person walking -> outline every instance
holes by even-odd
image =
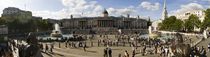
[[[49,51],[48,50],[48,45],[46,43],[45,48],[45,52]]]
[[[110,48],[108,48],[108,55],[109,53],[108,57],[112,57],[112,49]]]
[[[59,48],[61,48],[61,46],[60,42],[58,42],[59,44]]]

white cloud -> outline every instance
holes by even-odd
[[[198,10],[203,10],[205,8],[201,5],[196,3],[188,3],[190,4],[182,5],[181,4],[181,8],[177,10],[172,11],[172,14],[170,15],[180,14],[184,13],[184,12]]]
[[[83,12],[83,16],[90,17],[97,16],[101,16],[103,10],[105,10],[102,8],[104,7],[98,4],[97,3],[96,1],[92,1],[88,2],[84,0],[76,0],[78,1],[72,0],[63,0],[63,4],[68,7],[69,7],[69,11],[73,14],[75,13],[79,13]],[[109,14],[114,16],[121,15],[130,14],[134,12],[135,12],[134,7],[132,6],[130,6],[126,8],[118,8],[120,9],[112,8],[107,8],[107,10],[109,13]],[[74,12],[71,12],[72,11]]]
[[[25,9],[24,4],[28,1],[26,0],[0,0],[0,11],[1,9],[0,14],[1,14],[3,9],[9,7],[17,7],[21,9]]]
[[[102,13],[104,9],[105,8],[101,5],[97,3],[99,2],[95,1],[79,0],[58,0],[61,1],[61,2],[64,7],[63,9],[57,11],[41,10],[34,10],[29,8],[26,10],[32,11],[34,17],[35,16],[39,16],[45,18],[52,18],[56,19],[69,18],[71,14],[72,15],[75,17],[92,17],[101,16]],[[7,7],[16,7],[22,9],[26,8],[24,6],[25,3],[29,3],[31,1],[25,0],[0,0],[0,10],[2,10]],[[130,14],[134,13],[136,10],[133,6],[130,6],[126,8],[107,8],[108,11],[110,15],[117,16],[121,15]],[[1,14],[3,12],[1,11],[0,11]]]
[[[124,15],[131,14],[135,12],[137,11],[132,8],[124,8],[118,9],[112,8],[108,8],[107,11],[112,15],[117,16]]]
[[[101,16],[102,13],[104,9],[103,6],[102,6],[98,4],[97,3],[96,1],[92,1],[88,2],[85,0],[61,0],[63,5],[66,7],[62,9],[64,10],[56,11],[58,12],[42,11],[33,11],[36,13],[33,13],[37,16],[41,16],[50,18],[54,18],[58,19],[63,18],[70,17],[71,13],[74,17],[94,17]],[[111,16],[112,15],[115,16],[125,14],[130,14],[134,12],[135,12],[134,7],[133,7],[129,6],[131,7],[119,9],[113,8],[107,8],[107,10]]]
[[[200,0],[202,1],[206,1],[210,2],[210,0]]]
[[[194,2],[203,1],[209,1],[210,3],[210,0],[189,0]]]
[[[145,1],[143,2],[138,6],[145,8],[145,9],[154,11],[159,9],[160,7],[160,3],[153,3],[155,4]]]

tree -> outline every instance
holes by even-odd
[[[192,16],[191,14],[187,20],[185,20],[185,31],[190,32],[194,30],[194,27],[200,28],[201,26],[201,22],[197,16],[192,14]]]
[[[15,21],[9,22],[7,24],[9,31],[9,33],[14,33],[18,31],[19,31],[19,27],[22,27],[20,24],[18,19],[13,20]]]
[[[0,25],[5,25],[6,23],[6,21],[5,20],[0,18]]]
[[[205,18],[202,23],[201,28],[202,31],[208,27],[210,27],[210,8],[204,11],[205,13]]]
[[[174,25],[173,30],[179,31],[182,31],[183,30],[183,26],[184,22],[182,20],[178,19],[174,22],[174,23],[173,27]]]
[[[160,25],[159,23],[160,27],[161,30],[174,31],[181,31],[183,27],[183,22],[180,20],[176,19],[176,17],[174,16],[170,16],[170,17],[165,19],[165,21],[164,19]]]
[[[39,30],[44,31],[53,29],[53,24],[48,22],[47,20],[37,20],[37,26]]]
[[[193,31],[194,27],[192,24],[192,23],[188,18],[186,21],[185,19],[184,28],[185,26],[185,31],[189,32]]]
[[[190,22],[191,20],[193,25],[194,26],[198,28],[200,28],[201,22],[199,19],[200,18],[195,15],[190,15],[189,18]]]

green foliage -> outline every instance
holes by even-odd
[[[42,31],[46,30],[50,30],[53,29],[53,24],[48,22],[47,20],[37,20],[37,25],[38,29]]]
[[[174,31],[181,31],[183,27],[183,22],[180,20],[176,19],[176,17],[174,16],[170,16],[172,17],[166,18],[165,21],[164,19],[160,25],[159,23],[160,27],[161,30]]]
[[[25,23],[22,22],[18,19],[13,20],[15,21],[9,22],[7,23],[8,29],[9,27],[9,32],[12,33],[23,33],[36,32],[38,28],[39,31],[46,31],[52,29],[53,24],[50,23],[45,20],[31,19],[29,19],[29,21]]]
[[[196,15],[190,15],[188,19],[186,20],[185,21],[184,27],[185,25],[185,31],[190,32],[194,30],[194,27],[200,28],[201,26],[201,21],[199,19]]]
[[[11,14],[3,15],[2,16],[1,18],[5,20],[7,22],[12,22],[17,19],[21,22],[23,23],[27,23],[31,18],[32,20],[32,13],[28,11],[24,12],[15,13]]]
[[[208,27],[210,27],[210,9],[206,9],[208,10],[204,11],[205,13],[205,18],[203,22],[202,21],[201,29],[203,30],[207,28]]]
[[[195,15],[191,15],[190,14],[189,19],[192,23],[192,25],[194,25],[196,27],[200,28],[201,22],[199,19],[200,18]]]
[[[45,31],[51,29],[52,29],[53,24],[52,24],[45,20],[41,20],[40,18],[33,18],[32,13],[28,11],[27,12],[23,12],[17,13],[6,15],[2,15],[2,17],[0,19],[0,25],[1,25],[3,24],[8,26],[9,32],[10,33],[21,33],[36,32],[37,30],[41,31]]]
[[[184,28],[185,26],[185,31],[189,32],[192,31],[193,31],[194,27],[192,24],[192,23],[188,18],[186,21],[185,19]]]
[[[6,23],[6,21],[5,20],[0,18],[0,25],[5,25]]]
[[[182,31],[183,30],[183,26],[184,22],[182,20],[178,19],[174,22],[174,23],[173,27],[174,25],[173,30],[178,31]]]

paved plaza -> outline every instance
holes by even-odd
[[[104,48],[105,50],[106,46],[100,45],[98,48],[97,41],[99,39],[104,39],[103,37],[101,38],[98,36],[100,35],[96,36],[96,38],[90,41],[90,40],[85,41],[87,42],[87,46],[88,46],[86,49],[86,51],[84,51],[83,47],[80,47],[76,48],[67,46],[66,48],[65,42],[60,43],[60,49],[59,47],[59,43],[57,42],[52,42],[56,45],[53,46],[55,46],[53,50],[53,53],[49,52],[43,52],[41,53],[45,56],[43,57],[103,57],[104,53]],[[127,50],[131,57],[132,53],[133,47],[130,47],[127,43],[126,46],[113,46],[109,47],[112,49],[112,57],[118,57],[120,53],[122,57],[124,55],[124,51]],[[198,38],[198,36],[187,36],[184,38],[186,38],[184,42],[185,43],[192,43],[192,45],[196,43],[197,42],[199,42],[198,45],[198,46],[202,46],[207,47],[208,44],[210,40],[210,38],[206,39],[208,40],[200,41],[201,42],[198,41],[202,39],[203,38]],[[157,54],[147,54],[143,56],[142,55],[141,50],[142,52],[143,46],[139,45],[137,49],[136,48],[136,53],[135,57],[161,57],[159,53]],[[115,36],[114,35],[111,35],[107,37],[111,39],[114,40],[115,40]],[[47,44],[49,45],[53,43],[51,42],[52,43],[47,42],[49,43],[42,43],[43,45]],[[91,41],[93,42],[93,46],[91,46]],[[208,51],[207,54],[209,57]],[[192,40],[189,40],[190,39]]]
[[[59,48],[57,45],[54,50],[54,54],[50,53],[43,53],[44,56],[49,57],[58,57],[56,56],[61,57],[103,57],[103,50],[107,47],[93,47],[87,48],[87,51],[84,51],[83,48],[67,48],[63,46],[65,45],[61,45],[64,47]],[[131,56],[132,52],[132,47],[109,47],[112,48],[113,52],[111,53],[113,53],[113,57],[117,57],[120,53],[123,57],[124,54],[124,51],[127,50],[130,54]],[[136,57],[140,57],[138,56],[145,57],[150,57],[159,56],[157,54],[145,56],[142,56],[140,53],[140,49],[142,49],[142,47],[140,47],[136,50],[138,50],[137,53]]]

